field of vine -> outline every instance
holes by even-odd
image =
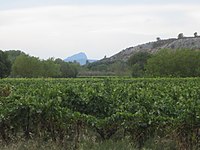
[[[141,149],[149,142],[149,147],[153,144],[155,149],[162,149],[162,145],[167,145],[169,149],[196,149],[200,149],[200,78],[179,78],[175,79],[171,78],[151,79],[112,78],[82,78],[77,79],[4,79],[0,80],[0,145],[6,145],[21,139],[29,140],[40,139],[44,141],[54,141],[65,147],[73,149],[79,149],[83,141],[87,140],[94,143],[110,140],[116,141],[126,139],[130,142],[133,147]]]

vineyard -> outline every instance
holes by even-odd
[[[151,79],[112,78],[100,78],[96,79],[90,78],[80,78],[78,79],[4,79],[0,80],[0,145],[6,145],[20,139],[30,140],[39,138],[45,141],[51,140],[59,143],[64,147],[68,147],[68,149],[79,149],[83,141],[86,140],[96,143],[112,139],[114,141],[128,139],[134,148],[142,149],[149,141],[160,150],[162,145],[168,145],[170,150],[172,148],[184,150],[200,149],[200,78],[185,78],[175,79],[171,78]]]

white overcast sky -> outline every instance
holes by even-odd
[[[19,49],[31,55],[46,59],[50,57],[61,58],[63,59],[79,52],[85,52],[90,59],[102,59],[105,55],[109,57],[125,48],[146,42],[153,41],[158,37],[164,38],[177,37],[178,33],[183,33],[187,36],[192,36],[194,32],[200,32],[200,3],[196,0],[170,0],[166,1],[156,0],[142,0],[138,1],[134,0],[0,0],[0,49],[4,50]]]

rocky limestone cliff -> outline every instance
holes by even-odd
[[[103,62],[112,62],[120,60],[121,61],[127,61],[129,57],[135,53],[140,51],[144,52],[148,52],[153,53],[158,51],[161,49],[196,49],[200,49],[200,37],[184,37],[180,39],[172,38],[173,39],[159,40],[155,42],[151,42],[139,45],[134,47],[130,47],[125,49],[114,55],[109,58],[103,59],[99,61]]]

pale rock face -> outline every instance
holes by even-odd
[[[123,61],[127,61],[129,57],[135,53],[140,51],[145,52],[155,53],[161,49],[195,49],[200,50],[200,37],[185,37],[180,39],[172,38],[173,39],[160,40],[155,42],[151,42],[140,45],[134,47],[130,47],[126,49],[125,49],[118,53],[114,55],[109,58],[101,60],[99,61],[106,62],[111,62],[119,60]]]

